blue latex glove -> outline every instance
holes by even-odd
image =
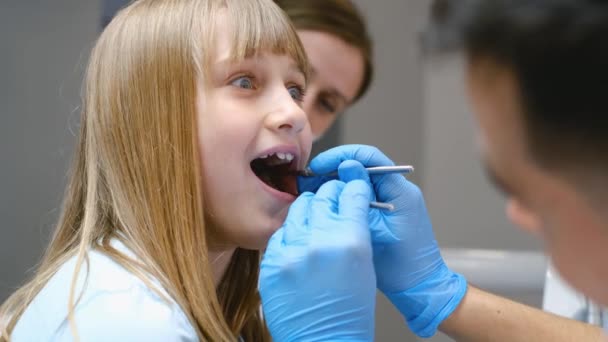
[[[432,336],[441,322],[451,314],[463,298],[467,287],[465,278],[449,270],[442,259],[427,212],[422,194],[418,187],[399,174],[370,176],[377,201],[393,203],[395,211],[386,211],[371,209],[369,215],[374,254],[374,263],[377,276],[377,286],[401,312],[413,332],[422,337]],[[363,145],[345,145],[323,152],[311,161],[309,167],[316,173],[321,174],[330,172],[340,168],[340,177],[344,182],[357,178],[370,182],[370,177],[361,164],[366,167],[394,165],[392,161],[376,148]],[[311,191],[328,179],[314,178],[299,178],[299,188]],[[355,160],[361,163],[342,163],[347,160]]]
[[[374,318],[376,281],[373,264],[372,250],[368,222],[368,211],[371,193],[369,185],[362,181],[356,180],[347,184],[339,181],[332,181],[325,184],[315,194],[307,193],[300,195],[292,205],[284,224],[271,238],[262,260],[259,281],[259,287],[265,319],[274,341],[372,341],[374,334]]]

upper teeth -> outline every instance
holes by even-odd
[[[260,158],[264,159],[269,157],[271,156],[275,156],[279,159],[284,160],[291,161],[294,159],[294,155],[290,153],[286,152],[275,152],[277,153],[273,153],[260,156]]]

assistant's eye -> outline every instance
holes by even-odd
[[[305,92],[303,88],[303,87],[296,85],[288,87],[288,91],[293,99],[298,102],[302,102],[304,98]]]
[[[319,99],[319,105],[325,112],[330,113],[335,113],[337,110],[337,106],[331,100],[326,97],[323,97]]]
[[[253,78],[250,76],[241,76],[237,78],[233,80],[232,80],[230,84],[237,87],[245,89],[255,89],[254,82]]]

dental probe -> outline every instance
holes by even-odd
[[[380,175],[396,173],[402,173],[406,174],[414,172],[414,167],[407,165],[398,165],[396,166],[389,166],[369,167],[365,168],[369,175]],[[334,171],[326,174],[317,175],[309,168],[304,169],[298,172],[300,176],[309,177],[319,176],[330,177],[334,177],[338,176],[338,171]],[[393,204],[374,201],[370,203],[370,207],[373,208],[383,210],[392,211],[395,209]]]
[[[369,175],[379,175],[397,173],[402,173],[406,174],[414,172],[414,167],[409,165],[398,165],[396,166],[389,166],[367,167],[365,168]],[[334,177],[338,176],[338,171],[334,171],[329,173],[319,175],[313,172],[310,168],[306,168],[306,169],[298,171],[298,175],[305,177],[313,177],[317,176],[330,177]]]
[[[392,211],[395,209],[393,204],[388,203],[378,202],[373,201],[371,202],[370,203],[370,208],[373,208],[383,210]]]

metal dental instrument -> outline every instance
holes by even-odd
[[[373,201],[371,202],[370,203],[370,208],[372,208],[389,211],[393,211],[395,208],[393,204],[380,202]]]
[[[395,166],[389,166],[367,167],[365,168],[368,172],[369,175],[379,175],[397,173],[401,173],[406,174],[414,172],[414,167],[409,165],[397,165]],[[300,176],[309,177],[319,176],[328,177],[334,177],[338,176],[338,171],[334,171],[329,173],[323,174],[316,174],[309,168],[305,169],[297,172]]]
[[[396,166],[390,166],[368,167],[366,169],[369,175],[380,175],[396,173],[408,174],[414,172],[414,167],[407,165],[398,165]],[[298,172],[300,176],[309,177],[319,176],[330,177],[334,177],[338,176],[338,171],[334,171],[326,174],[317,175],[309,168],[304,169]],[[374,201],[370,203],[370,207],[373,208],[383,210],[392,211],[395,209],[393,204]]]

